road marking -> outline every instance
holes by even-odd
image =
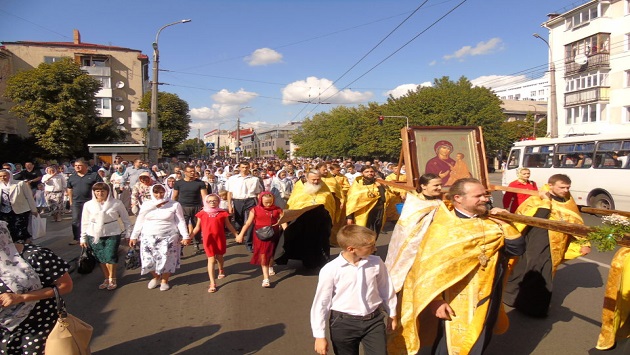
[[[579,257],[577,258],[588,262],[593,263],[599,266],[607,268],[610,268],[610,265],[608,264],[603,263],[584,257]]]

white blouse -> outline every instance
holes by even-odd
[[[54,175],[46,174],[42,177],[42,182],[45,186],[45,192],[65,192],[66,188],[66,178],[62,174],[58,173]]]
[[[123,234],[123,238],[127,237],[131,230],[132,226],[127,211],[122,202],[114,199],[113,204],[104,217],[103,222],[103,236],[110,236]],[[91,200],[86,202],[83,208],[81,223],[81,241],[86,242],[87,240],[87,236],[94,236],[95,216],[92,211],[95,210],[88,205],[98,203],[96,200]],[[124,228],[120,225],[119,218],[122,220]]]
[[[145,213],[141,210],[137,218],[131,237],[132,241],[139,238],[140,234],[147,235],[162,235],[166,234],[171,235],[179,233],[185,239],[190,239],[185,221],[181,204],[175,201],[170,200],[160,207],[151,210]]]

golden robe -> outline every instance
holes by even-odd
[[[355,180],[353,184],[352,184],[348,193],[346,204],[346,215],[354,214],[355,224],[363,226],[367,225],[369,212],[377,205],[381,196],[377,183],[369,185],[363,185],[363,176],[359,176]]]
[[[504,239],[515,239],[520,237],[519,232],[510,224],[488,218],[459,218],[441,202],[422,241],[412,266],[406,276],[399,298],[399,326],[388,340],[388,355],[416,354],[422,346],[431,346],[435,339],[435,332],[438,326],[438,319],[428,311],[427,307],[434,299],[443,297],[453,309],[456,315],[453,320],[445,322],[448,351],[452,355],[467,355],[476,342],[485,326],[485,321],[489,310],[490,298],[502,296],[492,294],[492,287],[503,280],[496,280],[498,262],[505,263],[499,251],[504,245]],[[494,328],[495,333],[501,333],[507,330],[508,322],[500,301],[494,304],[499,308],[498,318]],[[488,263],[481,267],[480,256],[483,252]]]
[[[596,348],[602,350],[606,350],[612,348],[617,340],[630,338],[630,248],[622,247],[616,253],[612,260],[605,291],[605,295],[602,314],[602,325]]]
[[[295,184],[291,195],[287,203],[287,209],[300,209],[309,206],[319,204],[323,205],[333,220],[338,210],[333,196],[326,184],[321,184],[320,190],[315,194],[307,194],[304,190],[304,185],[300,180]]]
[[[397,211],[395,204],[402,203],[405,197],[407,190],[390,186],[387,186],[386,192],[385,213],[385,220],[390,221],[394,221],[399,220],[400,216]],[[386,181],[391,181],[406,182],[406,174],[401,174],[397,176],[394,172],[385,178]]]
[[[576,204],[571,196],[566,202],[562,202],[552,199],[542,199],[538,196],[531,196],[518,207],[515,213],[527,216],[533,216],[539,208],[551,209],[549,220],[560,221],[579,224],[584,224],[582,217]],[[577,258],[580,254],[575,252],[575,248],[579,249],[582,246],[577,243],[577,238],[564,233],[548,230],[550,250],[552,265],[552,276],[554,275],[559,265],[565,260]],[[528,226],[524,224],[516,223],[514,224],[521,232]]]

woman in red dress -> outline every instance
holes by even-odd
[[[243,233],[254,223],[253,254],[250,264],[261,265],[263,276],[262,287],[270,287],[269,277],[275,275],[273,268],[273,259],[280,236],[281,231],[281,227],[278,222],[284,211],[274,204],[274,195],[270,192],[266,191],[259,194],[258,199],[259,203],[250,211],[248,219],[242,229],[240,234],[236,238],[237,242],[241,243],[243,239]],[[272,238],[264,241],[259,239],[254,231],[271,225],[275,233]],[[282,227],[287,227],[284,223]]]
[[[196,214],[197,219],[197,223],[193,231],[194,235],[200,231],[202,232],[203,244],[208,260],[208,271],[210,282],[208,292],[213,294],[217,290],[214,272],[215,266],[215,262],[218,263],[219,273],[217,278],[221,279],[225,277],[223,256],[226,252],[226,243],[225,226],[235,235],[238,233],[229,221],[229,213],[225,210],[218,208],[221,198],[215,194],[208,194],[204,200],[204,209]]]

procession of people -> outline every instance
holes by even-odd
[[[286,265],[296,259],[307,269],[321,270],[320,281],[311,312],[316,352],[322,354],[330,352],[325,329],[329,327],[332,348],[338,354],[353,354],[362,342],[365,354],[416,354],[428,347],[432,354],[483,354],[494,335],[504,332],[509,324],[504,304],[532,317],[546,317],[550,311],[554,275],[562,262],[590,253],[590,247],[581,237],[498,219],[497,213],[508,211],[491,207],[486,185],[464,173],[465,178],[451,179],[455,160],[449,172],[428,166],[448,159],[452,148],[446,140],[435,145],[436,161],[427,165],[432,171],[418,176],[418,191],[403,186],[406,180],[405,167],[395,163],[367,164],[353,161],[284,161],[280,165],[271,162],[241,162],[193,161],[185,165],[175,161],[150,168],[138,158],[132,164],[118,158],[116,165],[91,167],[81,158],[71,163],[74,171],[66,177],[53,163],[44,168],[42,183],[49,187],[47,197],[52,202],[47,212],[54,222],[65,213],[64,200],[72,211],[72,245],[93,249],[105,280],[95,288],[109,292],[124,286],[117,282],[119,246],[140,247],[141,275],[149,274],[147,287],[167,291],[182,281],[169,281],[182,263],[182,248],[196,243],[196,249],[207,255],[210,294],[219,292],[222,280],[230,272],[225,269],[226,238],[232,238],[252,253],[251,263],[262,266],[262,288],[271,288],[276,265]],[[570,194],[571,178],[560,174],[552,176],[536,195],[511,193],[506,208],[514,208],[515,214],[581,225],[580,213]],[[627,247],[616,254],[607,287],[601,333],[597,349],[614,349],[618,341],[630,347],[627,271],[630,266]],[[12,245],[31,245],[30,235],[22,229],[24,222],[6,226],[8,240],[3,243],[8,256],[14,248]],[[373,255],[377,238],[388,221],[395,223],[385,260]],[[8,327],[16,313],[2,311],[2,339],[15,344],[14,327]],[[7,195],[15,194],[13,185],[26,187],[26,182],[17,182],[9,164],[2,172]],[[36,190],[22,188],[19,193],[26,202],[14,202],[25,206],[20,214],[27,218],[40,212],[29,203],[29,195]],[[518,182],[510,186],[534,191],[538,186],[530,179],[529,171],[520,171]],[[16,301],[2,296],[16,292],[3,278],[0,282],[10,288],[0,289],[0,300],[10,306]],[[343,252],[331,256],[331,247],[339,246]],[[392,206],[404,204],[404,208],[392,214]],[[359,278],[354,270],[371,269]],[[70,292],[71,285],[59,284],[63,292]],[[134,225],[128,216],[136,215]],[[39,291],[37,297],[50,297]]]

